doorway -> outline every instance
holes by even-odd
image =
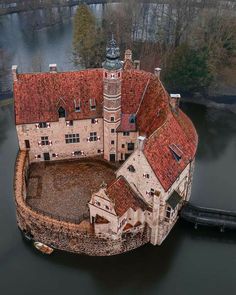
[[[47,153],[42,154],[44,155],[44,159],[45,161],[49,161],[50,159],[50,155],[51,154]]]
[[[115,162],[115,154],[110,154],[110,160],[111,162]]]
[[[26,149],[30,149],[30,141],[29,140],[25,140],[25,147]]]

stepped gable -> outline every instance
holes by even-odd
[[[148,210],[148,206],[132,189],[129,184],[123,176],[120,176],[112,182],[108,187],[106,190],[106,192],[109,198],[114,202],[115,206],[115,210],[118,216],[122,216],[129,208],[131,208],[135,211],[140,208],[143,210]]]
[[[53,73],[19,74],[18,77],[18,81],[14,82],[15,116],[16,124],[21,124],[41,122],[47,122],[58,121],[58,109],[61,105],[66,111],[66,119],[71,120],[102,117],[103,108],[102,104],[103,100],[103,90],[102,69],[91,69],[93,70],[88,70],[73,72]],[[90,99],[95,99],[96,103],[96,110],[90,110]],[[75,112],[75,104],[74,99],[77,105],[81,102],[81,112]]]
[[[149,79],[152,74],[150,73],[138,70],[124,70],[122,74],[122,87],[121,91],[122,103],[122,113],[127,114],[135,114],[138,109],[140,103],[147,83]]]
[[[166,192],[185,168],[194,158],[196,151],[197,135],[192,125],[189,125],[189,119],[187,120],[185,115],[184,117],[181,111],[178,120],[169,112],[166,122],[146,141],[144,148],[144,154],[157,177],[164,188]],[[190,130],[188,135],[185,133],[181,124],[187,125],[184,127]],[[179,120],[183,120],[180,125]]]
[[[152,75],[145,93],[144,97],[137,114],[137,122],[138,128],[141,134],[145,134],[148,137],[160,126],[163,124],[166,119],[167,114],[169,111],[169,105],[168,96],[161,83],[158,78]]]

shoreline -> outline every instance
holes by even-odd
[[[225,100],[224,103],[222,99],[224,96],[220,96],[218,97],[211,97],[207,98],[203,97],[193,97],[189,98],[187,97],[183,97],[181,98],[181,102],[186,103],[191,103],[196,104],[203,105],[209,108],[213,108],[221,110],[229,111],[236,114],[236,95],[234,100],[232,95],[231,97],[230,95],[230,99],[227,103],[227,96],[225,96]]]

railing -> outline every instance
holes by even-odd
[[[236,229],[236,212],[229,211],[217,209],[200,207],[189,204],[187,204],[182,210],[180,214],[181,218],[187,221],[195,224],[196,228],[198,224],[200,225],[220,227],[222,230],[225,229]]]
[[[121,0],[49,0],[51,1],[45,0],[5,0],[7,1],[2,0],[0,3],[0,15],[8,14],[13,13],[31,10],[38,9],[50,8],[55,7],[69,7],[78,5],[81,3],[85,3],[89,5],[94,4],[105,4],[108,2],[121,2]],[[215,7],[217,0],[200,0],[193,3],[196,7]],[[139,2],[147,3],[168,4],[170,1],[173,5],[173,0],[139,0]],[[218,0],[218,2],[224,3],[225,8],[231,9],[235,6],[235,2],[231,0],[232,1],[222,0]]]

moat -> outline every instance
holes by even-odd
[[[189,225],[179,222],[161,247],[155,247],[148,245],[127,254],[111,257],[88,257],[62,253],[55,253],[50,257],[43,256],[22,240],[21,236],[16,226],[13,192],[13,179],[15,159],[17,152],[17,143],[12,106],[6,106],[0,109],[0,175],[1,179],[0,212],[1,237],[0,242],[0,289],[3,294],[66,294],[74,293],[89,294],[159,294],[212,294],[217,295],[223,292],[235,293],[235,276],[234,272],[236,252],[236,240],[234,232],[221,233],[216,229],[200,228],[196,231]],[[199,135],[199,143],[191,202],[197,205],[219,208],[236,211],[235,191],[236,135],[236,115],[232,113],[191,104],[181,106],[194,122]],[[27,32],[29,19],[26,15],[13,15],[2,18],[1,38],[10,54],[9,64],[18,63],[23,71],[30,71],[37,66],[39,60],[43,57],[42,68],[47,71],[49,63],[56,61],[61,70],[69,70],[73,67],[70,61],[72,33],[72,26],[70,21],[60,25],[45,29]],[[98,16],[102,11],[98,8],[94,8]]]
[[[0,288],[7,294],[28,294],[33,292],[38,295],[43,292],[53,294],[63,294],[67,292],[75,292],[79,289],[86,294],[130,294],[134,292],[138,294],[172,294],[174,286],[178,286],[175,294],[221,294],[223,290],[231,293],[234,289],[234,258],[236,254],[235,246],[236,240],[234,232],[219,233],[220,231],[200,227],[196,232],[192,226],[179,222],[161,247],[155,247],[148,245],[127,254],[106,258],[78,256],[64,253],[56,253],[48,258],[40,255],[29,245],[23,241],[15,223],[15,208],[13,198],[13,180],[14,164],[17,151],[17,143],[12,106],[6,106],[0,109],[0,124],[1,128],[0,147],[0,174],[2,178],[0,216],[2,236],[0,242],[1,247]],[[227,209],[236,210],[235,193],[235,181],[236,139],[235,115],[231,113],[214,109],[208,109],[202,106],[187,104],[182,107],[193,121],[197,129],[200,139],[191,201],[198,205]],[[221,173],[222,169],[228,173]]]

